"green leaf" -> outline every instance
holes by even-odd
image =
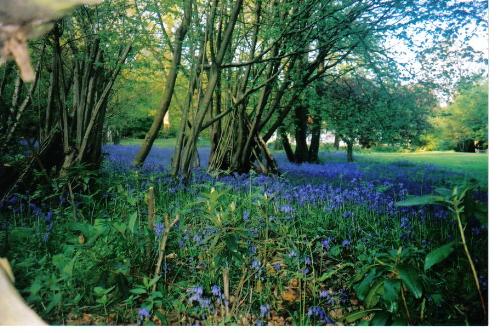
[[[396,205],[398,207],[406,207],[423,205],[434,204],[441,204],[445,202],[445,198],[441,196],[435,195],[424,195],[422,196],[408,196],[408,198],[402,201],[397,202]]]
[[[384,283],[384,290],[383,299],[389,303],[393,303],[398,301],[399,297],[400,289],[401,282],[398,280],[385,280]]]
[[[130,290],[130,293],[140,295],[140,294],[144,294],[147,293],[147,290],[143,288],[134,288]]]
[[[344,318],[344,319],[347,323],[351,323],[356,321],[362,318],[375,311],[379,311],[382,309],[370,309],[366,310],[362,310],[351,313]]]
[[[451,242],[446,244],[428,253],[425,259],[424,266],[424,270],[426,271],[436,264],[437,264],[444,260],[454,251],[454,247],[456,243],[457,242],[453,241]]]
[[[355,289],[357,296],[363,302],[365,298],[371,285],[371,284],[376,276],[376,271],[373,267],[370,271],[360,284],[357,285]]]
[[[389,314],[386,312],[381,311],[376,313],[370,322],[370,325],[373,326],[385,326],[389,318]]]
[[[128,229],[133,235],[135,228],[135,226],[137,219],[138,216],[137,211],[130,215],[128,223]]]
[[[365,303],[367,308],[372,308],[376,305],[377,305],[380,299],[380,296],[383,295],[384,289],[384,280],[380,280],[382,281],[377,282],[370,290],[367,296],[366,295]]]
[[[415,271],[408,267],[400,266],[397,267],[397,268],[399,272],[399,276],[401,280],[402,280],[404,284],[410,291],[414,296],[415,298],[419,299],[422,295],[422,287],[419,280],[418,276]]]

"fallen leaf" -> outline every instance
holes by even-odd
[[[299,299],[299,295],[297,291],[292,289],[286,289],[281,295],[282,299],[288,302],[294,302]]]

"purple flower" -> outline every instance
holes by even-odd
[[[311,263],[311,258],[308,256],[306,256],[304,260],[304,263],[307,265],[311,265],[312,261]]]
[[[211,287],[212,295],[216,297],[221,297],[222,295],[222,293],[220,287],[218,285],[214,285]]]
[[[277,270],[277,272],[281,270],[281,264],[279,263],[276,263],[272,264],[272,266],[273,267],[276,272]]]
[[[324,250],[327,251],[330,249],[331,245],[330,242],[331,244],[331,238],[330,237],[323,239],[321,242],[321,244]]]
[[[321,290],[319,294],[319,297],[322,298],[328,298],[329,296],[329,291],[327,290]]]
[[[294,211],[293,207],[287,204],[280,206],[279,210],[283,213],[288,214],[292,213]]]
[[[243,212],[243,219],[245,222],[249,220],[250,214],[250,212],[246,210]]]
[[[261,262],[257,259],[254,259],[251,264],[251,268],[255,270],[260,270],[261,266]]]
[[[142,306],[139,310],[138,308],[138,314],[139,320],[143,321],[144,320],[150,318],[151,315],[150,314],[149,310],[143,307]]]
[[[269,314],[270,310],[270,306],[267,304],[262,304],[260,307],[260,316],[263,317],[267,317]]]
[[[200,286],[196,286],[188,289],[189,301],[192,302],[197,301],[198,303],[201,299],[203,294],[203,288]]]
[[[165,225],[164,224],[159,222],[154,225],[154,230],[155,236],[156,238],[160,238],[162,236],[165,229]]]
[[[346,219],[352,217],[353,215],[354,214],[350,211],[345,211],[342,216]]]
[[[48,211],[45,216],[45,222],[48,223],[51,221],[53,216],[53,212],[52,211]]]
[[[255,325],[258,326],[265,326],[266,322],[260,319],[258,319],[255,321]]]
[[[351,245],[351,241],[347,239],[346,239],[342,241],[342,246],[346,248],[347,248]]]
[[[307,315],[308,317],[317,319],[325,323],[326,324],[333,324],[334,322],[322,308],[318,306],[310,306],[308,310]]]

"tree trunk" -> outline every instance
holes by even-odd
[[[347,146],[347,162],[354,162],[353,155],[353,141],[350,140],[346,142]]]
[[[280,128],[279,133],[280,131],[280,137],[283,147],[284,150],[286,154],[288,161],[295,163],[295,156],[291,146],[289,142],[287,134],[282,130]]]
[[[307,119],[306,108],[302,105],[296,106],[294,111],[295,117],[295,138],[296,142],[295,153],[295,162],[300,163],[307,162],[309,153],[307,143]]]
[[[309,153],[308,160],[310,163],[314,163],[318,162],[319,158],[318,157],[320,144],[321,128],[321,115],[317,114],[312,116],[312,120],[313,118],[313,123],[311,127],[311,142],[309,148]]]
[[[135,166],[141,166],[149,153],[154,142],[157,137],[163,123],[164,118],[169,109],[173,95],[182,53],[182,45],[190,25],[192,10],[192,0],[185,0],[184,4],[185,10],[181,24],[175,34],[175,42],[173,58],[165,86],[165,90],[163,95],[160,109],[157,112],[150,128],[145,137],[142,145],[133,162]]]

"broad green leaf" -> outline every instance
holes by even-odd
[[[362,318],[375,311],[379,311],[382,309],[377,309],[379,308],[375,309],[362,310],[351,313],[344,318],[344,319],[347,323],[351,323],[356,321]]]
[[[427,254],[424,264],[424,270],[426,271],[436,264],[437,264],[444,260],[454,251],[454,247],[456,243],[457,242],[453,241],[451,242],[446,244],[434,250]]]
[[[422,287],[420,282],[418,276],[415,271],[408,267],[400,266],[397,267],[397,268],[399,272],[399,276],[402,281],[403,281],[404,285],[408,288],[415,298],[419,299],[422,295]]]
[[[415,206],[433,204],[440,204],[444,202],[446,202],[445,201],[444,197],[436,195],[425,195],[421,196],[408,196],[408,198],[402,201],[397,202],[395,205],[398,207],[404,207]]]
[[[380,299],[380,296],[383,295],[384,291],[384,280],[382,280],[378,282],[371,288],[366,297],[365,302],[367,308],[372,308],[376,305],[377,305]]]
[[[143,288],[134,288],[130,290],[130,293],[140,295],[140,294],[144,294],[147,293],[147,290]]]
[[[372,268],[370,271],[360,284],[357,285],[355,289],[357,296],[361,301],[364,301],[370,287],[373,281],[377,274],[376,273],[376,269]]]
[[[137,217],[138,215],[136,210],[134,213],[130,215],[128,223],[128,230],[133,234],[135,229],[135,225],[137,220]]]
[[[375,326],[385,326],[389,318],[389,314],[388,313],[383,311],[380,311],[376,313],[370,322],[370,325]]]
[[[401,282],[398,280],[385,280],[384,283],[384,290],[383,299],[387,302],[391,304],[397,302],[399,298],[400,288]]]

